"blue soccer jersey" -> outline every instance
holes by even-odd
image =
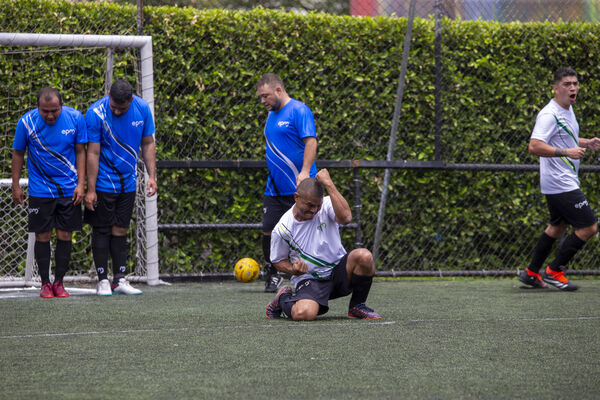
[[[112,193],[128,193],[136,190],[137,164],[142,138],[153,135],[155,128],[150,108],[146,101],[134,95],[128,111],[119,117],[113,115],[109,107],[109,96],[105,97],[92,104],[87,111],[85,116],[88,132],[89,143],[100,143],[101,148],[96,186],[97,191]]]
[[[59,117],[53,125],[48,125],[42,118],[37,108],[29,111],[19,120],[16,128],[13,146],[15,150],[23,151],[27,150],[27,167],[29,180],[28,189],[29,195],[35,197],[52,198],[71,197],[78,182],[77,173],[75,144],[86,144],[88,140],[84,116],[77,110],[67,106],[63,106]]]
[[[306,105],[292,98],[281,110],[269,112],[264,131],[266,142],[266,159],[269,172],[265,193],[268,196],[276,196],[293,195],[296,191],[296,178],[302,169],[305,145],[302,139],[309,137],[316,137],[316,131],[314,117],[311,111]],[[314,177],[318,171],[314,162],[310,171],[310,177]]]

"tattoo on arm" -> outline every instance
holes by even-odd
[[[567,149],[563,148],[555,148],[555,156],[558,157],[562,157],[567,155]]]

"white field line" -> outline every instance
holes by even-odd
[[[596,320],[600,320],[600,316],[579,316],[577,317],[557,317],[535,318],[501,318],[493,319],[481,320],[481,322],[502,322],[525,321],[537,322],[552,321],[575,321]],[[412,323],[426,323],[449,322],[476,322],[477,320],[446,319],[415,319],[413,320],[407,320],[407,322]]]
[[[34,288],[21,288],[17,289],[13,288],[9,289],[4,288],[0,289],[0,299],[25,298],[34,298],[38,296],[40,288],[32,287]],[[64,287],[70,295],[96,295],[96,290],[94,289],[80,288]]]
[[[0,339],[30,338],[47,337],[69,336],[90,335],[105,335],[116,334],[139,333],[171,332],[184,331],[201,331],[229,329],[278,328],[306,328],[316,326],[358,326],[359,321],[353,321],[334,323],[317,322],[295,323],[290,321],[289,325],[262,324],[250,325],[218,326],[211,326],[191,328],[190,327],[180,328],[170,328],[118,330],[74,332],[50,333],[45,333],[18,335],[0,336]],[[363,324],[369,326],[386,325],[391,325],[396,323],[396,321],[380,321],[376,322],[366,322]]]
[[[222,326],[190,327],[178,328],[169,328],[118,330],[94,331],[53,333],[46,333],[15,335],[0,336],[0,339],[36,338],[45,337],[75,336],[86,335],[103,335],[126,334],[151,333],[164,332],[193,331],[206,331],[230,329],[284,329],[339,326],[356,327],[361,326],[383,326],[394,325],[398,323],[397,321],[372,321],[362,323],[358,321],[353,321],[333,323],[325,322],[307,322],[297,323],[291,322],[288,324],[265,324]],[[517,321],[530,322],[565,321],[579,321],[600,320],[600,316],[579,316],[581,317],[531,318],[503,318],[492,320],[486,320],[481,322],[519,322]],[[404,323],[429,323],[452,322],[466,322],[465,320],[449,319],[416,319],[412,320],[408,320]]]

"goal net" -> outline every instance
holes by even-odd
[[[126,79],[135,84],[137,94],[148,102],[154,114],[154,99],[151,36],[26,34],[10,33],[0,33],[0,67],[3,77],[0,83],[0,164],[0,286],[26,286],[39,283],[39,277],[33,254],[34,235],[27,233],[27,216],[25,208],[13,204],[11,196],[11,163],[13,138],[18,119],[27,111],[36,107],[38,91],[44,87],[55,87],[62,93],[64,103],[84,113],[91,104],[105,94],[113,79]],[[152,285],[160,283],[158,269],[158,248],[156,195],[148,199],[144,194],[146,174],[141,162],[138,173],[138,189],[133,221],[129,229],[129,280],[142,281]],[[81,281],[97,279],[91,252],[91,229],[85,223],[82,232],[74,232],[72,258],[66,281]],[[27,194],[27,170],[23,169],[20,184]]]

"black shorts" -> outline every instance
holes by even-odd
[[[262,222],[263,232],[271,232],[284,214],[294,205],[295,202],[293,194],[289,196],[264,196],[263,220]]]
[[[38,233],[51,231],[54,228],[59,229],[66,232],[81,231],[82,227],[82,219],[81,204],[74,206],[72,197],[54,198],[45,198],[29,196],[28,203],[28,231]]]
[[[328,304],[328,300],[346,296],[352,293],[347,277],[346,264],[348,256],[347,253],[333,269],[331,279],[327,280],[307,279],[302,281],[297,284],[295,294],[292,298],[293,301],[304,299],[308,299],[316,301],[319,305],[318,315],[325,314],[329,309]]]
[[[593,211],[581,190],[578,189],[573,191],[563,193],[546,195],[547,205],[550,212],[550,225],[555,226],[564,221],[575,228],[583,228],[594,225],[597,221]]]
[[[88,224],[94,227],[117,226],[127,228],[129,225],[132,217],[136,194],[135,192],[123,193],[109,193],[97,191],[97,202],[94,212],[86,208],[84,214],[84,221]]]

